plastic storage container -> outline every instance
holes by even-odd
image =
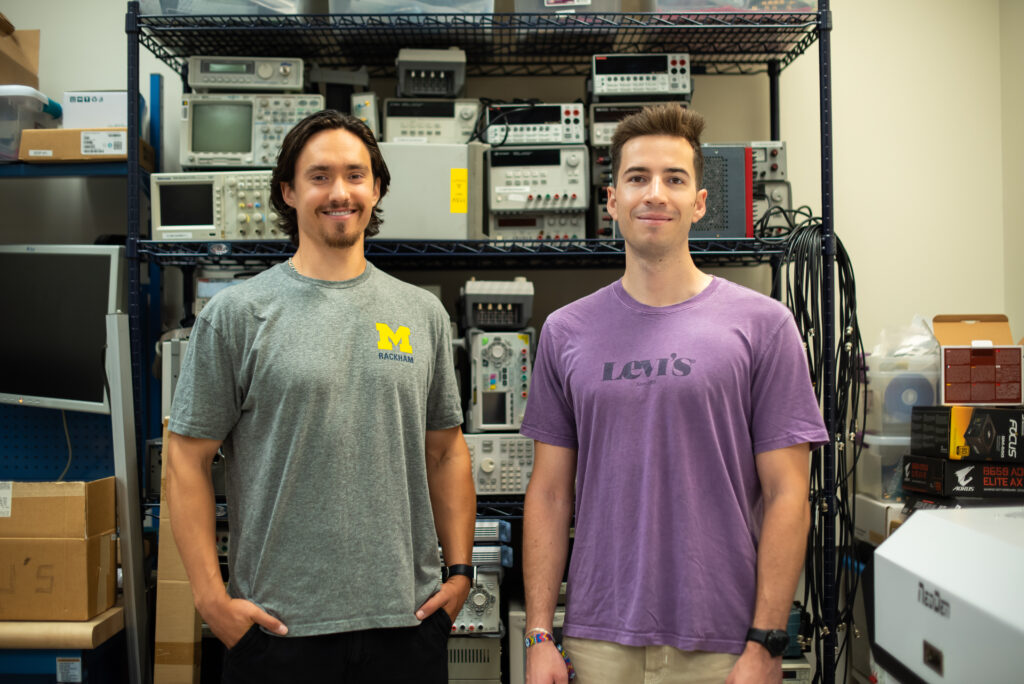
[[[817,9],[817,0],[653,0],[655,12],[716,11],[741,11],[745,12],[762,11],[772,12],[787,11],[809,12]]]
[[[931,406],[938,402],[937,388],[940,375],[938,355],[925,356],[891,357],[867,356],[867,419],[864,428],[866,432],[891,436],[910,436],[911,411],[913,406]]]
[[[874,497],[881,500],[902,501],[903,496],[902,481],[902,457],[910,451],[910,437],[877,435],[867,433],[862,436],[863,446],[857,466],[857,491]]]
[[[544,13],[557,12],[596,13],[646,12],[653,10],[653,0],[514,0],[514,12],[519,13]]]
[[[494,0],[432,0],[428,2],[412,0],[330,0],[329,7],[331,14],[434,14],[494,13]]]
[[[328,10],[328,0],[140,0],[140,15],[238,15],[260,14],[264,15],[283,14],[325,14]]]
[[[0,90],[0,162],[17,161],[22,131],[26,129],[49,128],[57,128],[62,112],[61,105],[31,87],[20,85],[1,85]]]

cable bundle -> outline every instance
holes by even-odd
[[[824,349],[825,337],[822,323],[827,302],[821,287],[823,269],[834,267],[825,257],[821,218],[813,216],[808,207],[786,210],[776,207],[762,217],[755,232],[762,242],[783,247],[782,263],[774,274],[774,291],[782,293],[784,302],[792,312],[804,343],[812,381],[819,404],[823,402],[825,390],[831,390],[832,422],[827,427],[835,445],[835,480],[830,493],[824,480],[824,449],[817,450],[812,458],[810,496],[812,520],[806,558],[804,604],[812,613],[810,628],[817,656],[815,682],[819,681],[823,665],[821,655],[828,629],[823,620],[824,534],[827,526],[834,522],[836,555],[835,590],[842,590],[846,601],[836,610],[837,642],[836,664],[848,656],[851,634],[859,636],[853,624],[853,605],[859,583],[854,554],[855,472],[861,449],[857,436],[866,416],[866,403],[862,396],[861,378],[864,353],[856,312],[856,289],[852,263],[841,241],[835,236],[835,291],[836,335],[834,349]],[[780,238],[766,238],[769,217],[782,214],[789,228],[772,229]],[[835,378],[833,383],[825,383],[823,361],[826,353],[835,355]],[[830,510],[830,498],[834,503],[834,510]]]

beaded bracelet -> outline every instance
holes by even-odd
[[[524,638],[525,648],[529,648],[534,645],[547,641],[552,642],[561,655],[566,665],[569,680],[573,680],[576,675],[574,668],[567,653],[564,648],[560,643],[555,642],[553,635],[545,630],[538,630]]]

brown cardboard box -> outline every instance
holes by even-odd
[[[38,58],[40,39],[40,30],[20,30],[7,35],[0,36],[0,84],[11,85],[24,85],[34,88],[38,88]]]
[[[1007,317],[1001,314],[960,314],[956,315],[938,315],[933,318],[933,331],[940,344],[940,361],[941,373],[939,389],[940,403],[971,405],[1016,405],[1024,403],[1024,347],[1014,344]]]
[[[115,531],[115,477],[109,477],[89,482],[0,482],[0,499],[8,485],[10,489],[9,515],[5,516],[0,510],[0,538],[54,538],[81,539]]]
[[[168,438],[165,418],[163,433],[163,445],[160,496],[160,511],[158,561],[158,579],[188,582],[188,577],[173,536],[170,508],[166,485],[167,469],[169,461],[166,450],[168,442]]]
[[[114,535],[107,533],[81,539],[0,539],[0,620],[87,620],[113,606],[116,586],[115,546]]]
[[[87,620],[113,605],[116,579],[115,519],[115,479],[110,477],[90,482],[0,482],[0,620]]]
[[[127,160],[126,128],[94,128],[92,129],[29,129],[22,131],[18,160],[31,163],[100,162],[123,162]],[[145,140],[140,140],[140,167],[150,171],[155,170],[155,151]]]
[[[189,582],[188,577],[174,539],[170,517],[165,517],[168,507],[165,500],[161,507],[161,519],[159,529],[158,564],[158,579]]]
[[[201,620],[194,607],[190,583],[160,579],[157,584],[154,660],[154,684],[191,684],[199,681],[201,646]]]

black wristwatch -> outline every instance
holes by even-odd
[[[773,657],[782,656],[789,644],[789,635],[787,631],[778,629],[766,630],[750,628],[746,635],[746,640],[756,642],[762,645],[769,653]]]
[[[475,569],[473,565],[465,564],[454,564],[454,565],[442,567],[441,574],[442,582],[446,582],[451,576],[458,575],[466,576],[472,580],[475,574]]]

